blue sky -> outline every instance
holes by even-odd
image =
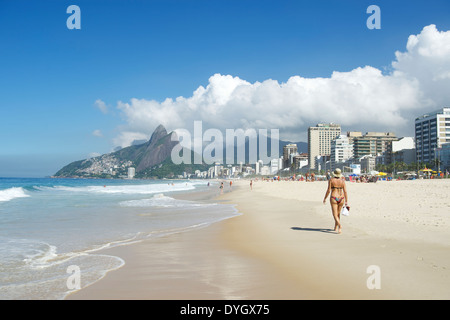
[[[113,148],[112,140],[124,122],[123,115],[114,108],[118,101],[128,101],[133,98],[162,101],[166,98],[189,97],[200,85],[207,86],[209,77],[216,73],[238,77],[252,83],[272,79],[283,82],[295,74],[306,78],[329,77],[333,71],[345,72],[369,65],[388,73],[396,50],[404,50],[409,35],[420,33],[424,26],[434,24],[441,30],[450,30],[450,3],[444,0],[412,1],[345,0],[339,1],[192,0],[128,1],[104,0],[38,1],[3,0],[0,4],[0,176],[39,176],[50,175],[69,162],[87,157],[91,152],[106,153]],[[379,31],[366,28],[367,7],[374,3],[381,8],[382,27]],[[81,8],[81,30],[70,30],[66,28],[67,8],[72,3]],[[109,114],[103,114],[94,104],[98,98],[110,106]],[[92,135],[93,130],[101,130],[102,137]]]

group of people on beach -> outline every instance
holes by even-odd
[[[361,175],[362,176],[358,176],[354,179],[356,183],[364,183],[373,182],[377,182],[378,178],[377,176]],[[392,178],[391,179],[392,181]]]
[[[219,187],[220,191],[220,194],[223,194],[224,187],[224,183],[222,181]],[[230,190],[232,189],[232,181],[229,182]],[[209,187],[209,183],[208,181],[208,185]]]

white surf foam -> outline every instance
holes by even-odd
[[[63,186],[47,187],[41,187],[40,190],[48,190],[52,189],[57,191],[78,192],[88,193],[111,194],[153,194],[165,192],[186,191],[195,189],[195,185],[191,183],[177,183],[173,184],[167,183],[169,184],[159,184],[137,185],[110,185],[94,186],[72,187]]]
[[[0,202],[4,202],[12,200],[18,198],[29,197],[28,193],[27,195],[24,189],[20,187],[14,187],[12,188],[7,189],[3,190],[0,190]]]
[[[184,200],[178,200],[171,197],[166,196],[163,194],[157,194],[152,197],[147,199],[131,200],[123,201],[118,204],[123,207],[153,207],[174,208],[178,208],[199,207],[207,207],[217,205],[214,203],[200,203],[192,201]]]

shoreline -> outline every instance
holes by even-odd
[[[323,206],[322,201],[326,186],[325,182],[254,182],[250,192],[247,180],[233,182],[233,190],[213,199],[219,203],[234,204],[241,215],[217,222],[206,227],[122,247],[105,250],[105,254],[117,255],[126,262],[119,270],[108,272],[104,278],[88,287],[69,295],[66,299],[153,299],[157,300],[260,299],[288,300],[323,299],[448,299],[450,281],[449,232],[450,221],[445,214],[450,204],[446,191],[450,191],[450,182],[444,181],[436,187],[436,182],[410,181],[379,182],[375,184],[348,184],[351,212],[349,217],[342,217],[343,233],[339,235],[331,231],[333,223],[329,205]],[[368,289],[370,266],[377,266],[381,271],[381,289]],[[431,199],[421,201],[421,212],[418,205],[407,201],[408,197],[427,190],[435,193]],[[378,194],[381,198],[369,197]]]

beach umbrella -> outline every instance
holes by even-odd
[[[387,173],[381,172],[379,172],[378,175],[383,176],[387,175]]]
[[[380,172],[373,170],[368,173],[371,175],[376,175]]]

